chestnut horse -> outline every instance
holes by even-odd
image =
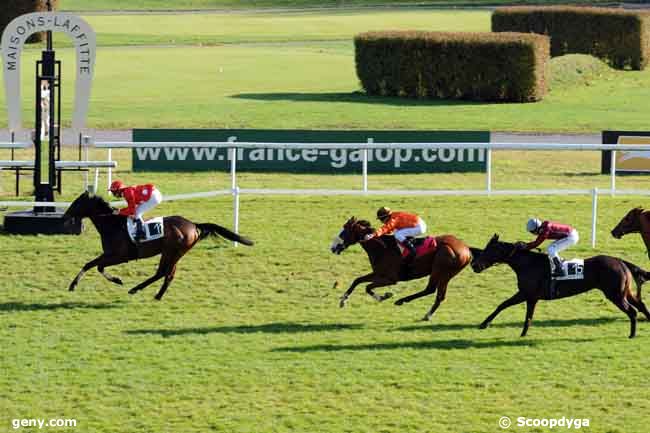
[[[647,211],[640,207],[637,207],[632,209],[625,215],[611,232],[612,236],[617,239],[618,239],[630,233],[640,233],[642,239],[646,247],[647,254],[650,259],[650,211]]]
[[[126,228],[127,217],[114,214],[114,210],[105,200],[98,196],[91,196],[88,192],[84,192],[67,208],[64,218],[90,218],[101,237],[103,252],[100,256],[86,263],[70,285],[68,290],[73,291],[84,273],[95,267],[109,281],[122,285],[121,280],[104,272],[104,268],[133,260],[155,256],[161,253],[161,259],[155,275],[129,290],[128,294],[133,294],[164,277],[164,283],[154,298],[160,301],[174,277],[177,263],[181,257],[200,241],[210,235],[219,235],[227,239],[247,245],[253,245],[252,241],[216,224],[196,224],[180,216],[171,216],[163,218],[164,237],[146,242],[137,246],[131,241]]]
[[[357,285],[364,283],[371,283],[366,286],[366,292],[377,301],[383,301],[393,296],[390,291],[378,296],[372,289],[396,284],[396,282],[422,278],[428,276],[429,282],[424,290],[397,300],[394,305],[401,305],[421,297],[432,294],[437,291],[437,297],[432,307],[422,319],[428,321],[445,298],[448,282],[457,274],[470,263],[472,256],[470,249],[464,242],[451,235],[436,236],[437,247],[433,252],[429,252],[415,258],[408,268],[408,273],[401,272],[402,258],[395,239],[392,235],[386,235],[365,240],[366,236],[375,232],[369,222],[352,217],[345,224],[342,231],[335,239],[330,249],[334,254],[339,254],[348,247],[354,244],[359,243],[368,255],[372,269],[370,273],[357,278],[342,296],[340,300],[340,307],[344,307],[347,300]]]
[[[614,257],[602,255],[591,257],[584,260],[584,278],[577,280],[563,280],[555,282],[555,296],[549,298],[550,270],[550,263],[547,255],[522,249],[516,244],[499,241],[499,237],[496,233],[490,240],[483,251],[472,260],[472,269],[478,273],[498,263],[506,263],[517,275],[518,291],[511,297],[499,305],[480,325],[481,330],[487,328],[491,321],[503,310],[511,306],[526,302],[527,306],[524,324],[521,336],[525,336],[531,323],[536,305],[540,299],[551,300],[573,296],[597,288],[601,290],[609,300],[628,316],[630,323],[630,338],[635,337],[637,308],[650,320],[650,313],[641,299],[641,287],[644,282],[650,280],[650,274],[633,264]],[[637,294],[632,294],[631,287],[633,280],[637,286]]]

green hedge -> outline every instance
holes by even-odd
[[[644,69],[647,65],[650,57],[650,12],[645,12],[606,8],[554,6],[550,7],[511,7],[497,8],[492,16],[492,32],[530,32],[551,36],[551,57],[574,53],[589,54],[602,59],[609,63],[612,67],[620,69],[629,68],[636,70]]]
[[[547,78],[549,51],[549,40],[546,36],[516,33],[453,33],[396,31],[392,32],[371,32],[358,35],[354,39],[357,74],[366,93],[370,95],[415,97],[420,98],[460,99],[488,101],[528,102],[541,100],[547,92]]]
[[[24,14],[34,12],[43,11],[47,11],[47,2],[44,0],[1,0],[3,5],[0,8],[0,35],[11,21],[17,17]],[[42,42],[45,38],[45,34],[43,32],[32,35],[27,41],[28,43]],[[59,0],[51,0],[53,10],[57,10],[58,6]]]

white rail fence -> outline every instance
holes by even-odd
[[[620,195],[650,195],[650,190],[616,189],[616,151],[650,151],[649,145],[616,144],[588,144],[502,143],[498,142],[486,143],[298,143],[252,142],[118,142],[109,141],[93,143],[86,139],[84,141],[88,146],[108,150],[108,162],[102,166],[108,168],[108,185],[112,178],[111,149],[164,148],[227,148],[230,165],[231,190],[221,190],[166,196],[165,201],[171,201],[229,195],[233,195],[234,219],[235,232],[239,229],[239,206],[240,196],[244,194],[267,195],[303,195],[320,196],[343,195],[388,196],[392,195],[407,196],[541,196],[564,195],[590,195],[592,199],[591,247],[596,246],[597,203],[599,194]],[[240,188],[237,183],[237,149],[261,149],[345,149],[362,151],[362,160],[361,187],[357,189],[278,189]],[[485,189],[473,190],[411,190],[381,189],[371,190],[368,186],[368,154],[371,149],[395,149],[413,150],[432,149],[485,150],[486,168]],[[492,153],[496,150],[525,151],[611,151],[610,189],[545,189],[523,190],[518,189],[500,190],[492,188]],[[18,206],[34,206],[36,202],[12,201],[0,202],[1,207]],[[61,202],[51,203],[38,202],[39,205],[64,207],[70,204]]]

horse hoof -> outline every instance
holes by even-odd
[[[482,323],[481,325],[480,323],[479,329],[485,329],[489,326],[488,325],[487,323]]]
[[[115,278],[113,281],[114,283],[119,285],[123,285],[123,281],[119,278]]]
[[[386,292],[382,297],[382,301],[386,300],[394,296],[393,293],[389,292]]]
[[[128,291],[128,294],[133,295],[137,293],[137,290],[133,289],[132,289]]]
[[[340,308],[341,308],[345,307],[346,303],[346,299],[341,299],[339,304]]]
[[[71,292],[74,291],[75,286],[74,288],[74,286],[70,286],[68,290]]]
[[[430,321],[431,317],[428,315],[426,315],[420,320],[426,322]]]
[[[162,296],[160,296],[156,295],[155,297],[154,295],[154,298],[156,301],[160,301],[162,298]]]
[[[400,300],[395,301],[394,305],[399,306],[403,305],[404,301],[402,299],[398,299]]]

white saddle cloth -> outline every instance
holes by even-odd
[[[139,241],[142,243],[152,241],[160,238],[164,236],[164,230],[163,217],[156,217],[145,221],[144,224],[144,229],[146,237]],[[135,242],[135,237],[137,229],[137,225],[134,219],[127,218],[127,229],[130,238],[132,242]]]

